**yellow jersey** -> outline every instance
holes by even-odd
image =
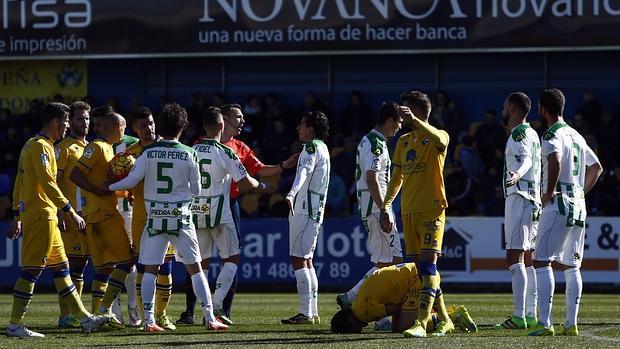
[[[401,214],[407,214],[421,212],[429,210],[448,207],[446,197],[443,176],[443,171],[447,148],[440,151],[428,135],[422,130],[415,130],[401,136],[398,141],[394,152],[392,162],[394,166],[399,168],[403,181],[401,192]],[[442,137],[450,138],[446,131],[438,130]]]
[[[418,296],[422,286],[416,267],[414,263],[405,263],[379,269],[365,280],[361,287],[357,297],[352,304],[352,311],[358,319],[364,322],[371,322],[387,316],[385,304],[399,305],[404,303],[411,291],[417,290]]]
[[[57,166],[53,144],[52,140],[43,134],[39,134],[27,141],[21,150],[13,194],[13,210],[19,212],[20,220],[57,220],[57,209],[61,208],[66,211],[71,208],[69,201],[62,193],[56,182]]]
[[[58,182],[59,187],[69,200],[69,201],[74,208],[79,211],[81,206],[81,194],[78,190],[78,187],[70,179],[71,173],[77,162],[81,157],[88,142],[80,140],[71,136],[70,135],[55,145],[55,149],[58,171],[62,171],[62,175]]]
[[[98,187],[103,187],[104,182],[109,181],[109,163],[114,156],[112,145],[101,139],[97,139],[87,145],[81,157],[75,165],[86,174],[90,183]],[[117,211],[117,196],[113,193],[106,196],[99,196],[85,190],[82,193],[84,200],[84,205],[82,209],[82,213],[87,223],[95,223],[109,217],[109,213]]]
[[[146,220],[147,214],[144,199],[144,182],[143,180],[138,183],[136,187],[131,190],[133,197],[133,219],[141,219]],[[136,159],[141,155],[143,148],[139,141],[126,148],[125,152],[132,155]]]

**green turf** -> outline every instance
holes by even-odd
[[[329,332],[329,320],[336,310],[335,294],[321,294],[319,307],[322,319],[322,325],[287,326],[278,324],[281,318],[294,315],[297,311],[297,296],[293,294],[239,294],[235,301],[233,318],[236,323],[230,333],[206,334],[201,326],[179,326],[178,331],[152,335],[146,335],[136,329],[129,329],[84,335],[75,330],[55,330],[57,311],[56,295],[36,294],[25,319],[30,328],[44,333],[47,337],[41,340],[0,337],[0,348],[29,348],[124,347],[141,348],[199,346],[269,347],[296,348],[314,347],[373,348],[411,347],[420,348],[448,348],[457,347],[480,348],[537,348],[548,347],[571,348],[620,348],[620,295],[584,295],[582,300],[579,326],[582,337],[526,337],[524,331],[490,330],[491,325],[502,320],[511,312],[511,294],[446,294],[448,303],[461,303],[467,305],[474,320],[478,323],[480,330],[475,334],[456,333],[444,338],[407,339],[398,334],[373,332],[370,325],[362,334],[348,335],[336,335]],[[564,311],[564,296],[557,295],[553,312],[557,330],[562,322]],[[184,296],[173,295],[169,313],[176,319],[184,307]],[[12,300],[8,294],[0,297],[0,313],[4,322],[8,321]]]

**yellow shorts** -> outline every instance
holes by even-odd
[[[60,233],[65,249],[66,253],[68,257],[83,257],[89,255],[88,244],[86,235],[80,233],[74,223],[70,220],[66,220],[65,222],[67,229],[66,231]]]
[[[124,227],[124,222],[118,210],[109,214],[106,218],[95,223],[87,223],[87,236],[88,244],[94,267],[99,267],[130,262],[133,258],[129,239]]]
[[[34,267],[39,268],[52,267],[67,263],[68,260],[66,255],[57,220],[27,220],[22,222],[22,241],[21,262],[22,268]]]
[[[414,283],[418,285],[413,286],[407,290],[406,296],[402,304],[401,309],[403,311],[419,311],[420,293],[421,288],[419,283]]]
[[[132,240],[133,246],[133,252],[135,257],[139,256],[141,239],[144,229],[146,225],[146,219],[136,218],[135,214],[132,218],[131,231]],[[175,252],[172,244],[168,244],[168,248],[166,252],[166,257],[174,257]]]
[[[402,214],[406,254],[409,258],[414,255],[419,255],[422,250],[431,250],[441,253],[445,222],[445,209],[435,209],[411,214]]]

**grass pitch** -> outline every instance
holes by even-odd
[[[321,293],[319,307],[322,323],[318,325],[281,325],[279,320],[297,313],[297,294],[237,294],[233,311],[234,325],[229,333],[206,333],[201,326],[179,326],[176,332],[148,335],[134,328],[85,335],[76,330],[60,330],[55,328],[58,309],[56,294],[36,294],[24,321],[30,328],[46,334],[46,339],[20,339],[0,337],[0,348],[59,348],[98,347],[117,348],[121,347],[142,348],[169,347],[271,347],[294,348],[317,347],[365,348],[392,348],[396,347],[449,348],[457,347],[478,348],[537,348],[548,347],[571,348],[620,348],[620,295],[602,295],[584,294],[581,305],[579,330],[582,334],[578,337],[526,337],[525,331],[491,330],[492,325],[505,319],[512,311],[512,296],[508,294],[446,294],[447,304],[465,304],[479,327],[479,333],[455,333],[443,338],[405,339],[401,334],[373,332],[371,324],[362,334],[344,335],[332,334],[329,330],[330,319],[338,308],[335,302],[335,294]],[[554,302],[553,316],[557,331],[564,316],[564,295],[557,295]],[[184,295],[174,294],[168,311],[175,320],[184,308]],[[7,294],[0,296],[0,313],[5,324],[8,320],[13,297]],[[90,295],[85,295],[84,299],[89,300]]]

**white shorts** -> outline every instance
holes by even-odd
[[[225,259],[240,254],[239,236],[234,223],[223,223],[212,229],[204,228],[198,229],[197,233],[200,252],[202,260],[203,260],[213,257],[213,244],[217,249],[220,258]]]
[[[393,263],[393,257],[402,258],[402,249],[400,235],[396,228],[396,224],[394,224],[391,232],[387,234],[380,228],[379,219],[379,213],[374,213],[362,219],[364,226],[368,233],[367,248],[371,256],[371,262],[376,264],[379,263]]]
[[[546,208],[554,208],[547,205],[543,210],[539,224],[539,229],[533,259],[539,261],[555,261],[567,266],[580,267],[583,259],[585,236],[585,227],[567,225],[568,217],[554,210],[546,210]]]
[[[197,263],[201,261],[196,232],[192,222],[188,226],[184,227],[179,230],[174,232],[179,234],[166,233],[155,235],[149,235],[149,228],[145,228],[141,237],[141,245],[139,257],[139,263],[145,265],[161,265],[164,261],[169,242],[174,246],[176,260],[187,265]]]
[[[309,259],[313,258],[313,254],[316,247],[317,240],[320,229],[320,223],[305,214],[297,214],[293,216],[289,214],[289,255],[305,259]]]
[[[528,251],[533,249],[535,244],[538,227],[538,219],[540,215],[540,210],[538,206],[527,199],[517,194],[512,194],[507,197],[505,203],[504,233],[505,237],[505,245],[506,249]]]

